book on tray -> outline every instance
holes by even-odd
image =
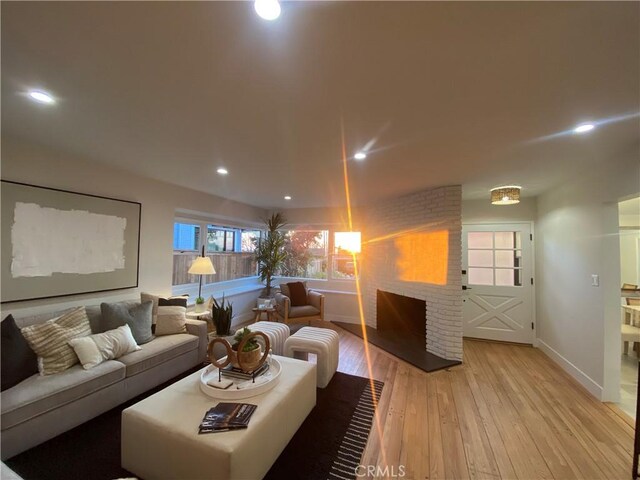
[[[261,375],[265,373],[269,368],[269,364],[270,363],[266,362],[253,372],[247,373],[238,368],[234,367],[230,364],[223,368],[220,373],[224,377],[238,379],[247,380],[252,379]]]
[[[244,403],[234,403],[222,402],[207,411],[199,427],[199,434],[221,432],[247,428],[251,417],[257,407],[256,405]]]

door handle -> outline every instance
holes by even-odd
[[[470,290],[473,288],[466,286],[462,286],[462,290]]]

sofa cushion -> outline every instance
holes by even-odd
[[[63,316],[49,320],[44,323],[22,328],[22,334],[38,357],[38,368],[41,375],[47,375],[59,373],[78,363],[78,358],[74,351],[68,344],[69,340],[80,337],[87,336],[92,333],[89,321],[84,307],[78,307]]]
[[[12,315],[8,315],[1,323],[1,344],[0,351],[1,359],[0,363],[1,371],[0,375],[2,391],[12,387],[33,375],[38,373],[37,357],[23,336]]]
[[[303,306],[290,307],[289,318],[298,318],[303,317],[320,315],[320,310],[310,305]]]
[[[117,361],[106,361],[90,370],[84,370],[81,365],[76,365],[59,374],[46,376],[34,375],[22,382],[18,385],[1,393],[1,420],[2,430],[6,429],[69,403],[122,380],[125,375],[125,368],[123,364]]]
[[[128,354],[119,358],[118,361],[126,365],[126,376],[129,377],[145,371],[178,356],[198,348],[199,337],[188,334],[174,334],[176,335],[159,336],[152,341],[146,344],[139,350]]]
[[[101,309],[105,331],[111,331],[121,326],[128,325],[138,346],[144,344],[150,341],[154,338],[152,331],[152,317],[153,301],[147,301],[142,303],[135,302],[129,303],[101,303]]]
[[[18,318],[16,318],[16,323],[20,329],[29,326],[43,323],[52,318],[59,317],[74,310],[75,307],[54,311]],[[101,310],[99,305],[85,306],[86,313],[91,327],[92,333],[101,333],[107,330],[109,330],[102,325],[102,319]]]

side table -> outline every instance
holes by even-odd
[[[207,321],[207,330],[209,333],[213,331],[213,324],[210,319],[212,312],[211,310],[206,310],[201,312],[189,311],[185,314],[186,318],[201,320]],[[200,318],[206,316],[210,318]]]
[[[267,315],[267,321],[277,321],[276,312],[276,311],[275,307],[263,308],[256,307],[251,310],[256,314],[255,322],[257,322],[261,320],[261,315],[264,313],[268,314]]]

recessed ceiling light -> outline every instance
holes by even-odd
[[[291,200],[292,198],[292,197],[288,195],[283,197],[285,198],[283,199],[287,200]]]
[[[280,16],[281,8],[278,0],[255,0],[254,4],[254,8],[256,12],[261,18],[271,21],[276,19]]]
[[[226,175],[228,174],[228,170],[222,167],[217,169],[217,173],[221,175]]]
[[[362,152],[357,152],[354,156],[355,159],[358,160],[363,160],[367,157],[366,153],[361,151]]]
[[[46,92],[39,90],[32,90],[27,93],[31,99],[39,103],[46,104],[54,104],[55,100],[52,95]]]
[[[573,131],[576,133],[580,134],[585,133],[594,129],[596,125],[588,123],[587,124],[583,124],[576,127]]]

